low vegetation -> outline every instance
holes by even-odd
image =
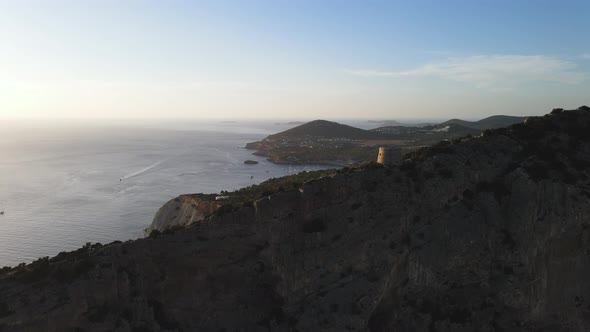
[[[94,244],[88,243],[86,245],[72,252],[63,252],[52,258],[44,257],[38,259],[27,265],[23,263],[13,268],[9,267],[2,268],[1,274],[24,283],[33,283],[40,282],[48,278],[52,278],[58,281],[64,282],[68,282],[87,272],[95,265],[91,253],[101,248],[103,244],[97,243]]]
[[[8,305],[4,302],[0,302],[0,318],[2,318],[10,315],[13,313],[12,310],[10,310]]]
[[[219,195],[228,197],[223,202],[225,203],[223,207],[217,210],[216,214],[223,214],[236,208],[247,206],[253,206],[254,201],[282,191],[293,190],[301,188],[304,183],[311,180],[337,173],[337,169],[326,169],[328,170],[306,171],[283,177],[270,179],[258,184],[245,187],[233,192],[222,191]]]

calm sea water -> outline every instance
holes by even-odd
[[[13,265],[77,248],[87,242],[99,242],[104,243],[141,237],[144,228],[150,224],[155,213],[161,205],[180,194],[238,189],[267,179],[305,170],[313,170],[323,168],[319,166],[302,166],[274,165],[242,148],[247,143],[293,126],[271,122],[223,122],[111,124],[18,123],[4,123],[0,135],[0,210],[5,212],[0,217],[0,266]],[[259,165],[246,165],[242,162],[248,159],[260,161]]]

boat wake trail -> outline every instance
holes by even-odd
[[[139,176],[147,173],[151,171],[155,168],[162,164],[165,160],[160,160],[148,166],[137,171],[124,176],[124,177],[121,178],[122,180],[131,178]]]

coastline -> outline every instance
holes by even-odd
[[[23,262],[29,263],[41,257],[54,256],[63,251],[75,250],[87,243],[105,243],[140,238],[160,207],[170,200],[183,194],[194,192],[216,193],[222,191],[230,191],[301,171],[328,168],[328,165],[290,165],[273,163],[242,148],[248,142],[260,139],[273,130],[272,126],[260,132],[261,125],[251,124],[252,133],[244,133],[248,124],[238,123],[231,126],[225,125],[217,132],[194,130],[133,129],[104,128],[99,130],[85,127],[64,129],[50,127],[37,130],[40,144],[23,150],[22,145],[29,146],[28,138],[5,142],[6,150],[0,165],[3,170],[0,177],[3,189],[0,195],[1,210],[5,212],[0,221],[0,266],[17,266]],[[259,165],[249,166],[242,162],[248,159],[259,161]],[[233,127],[239,128],[235,134]]]

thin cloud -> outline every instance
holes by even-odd
[[[411,70],[401,71],[351,70],[346,72],[355,75],[369,77],[439,77],[455,81],[469,83],[481,88],[494,88],[512,86],[516,84],[537,81],[546,81],[571,84],[578,84],[587,79],[587,74],[576,71],[577,65],[572,62],[560,59],[543,56],[499,55],[491,56],[475,56],[460,58],[450,58],[441,62],[426,64]]]
[[[578,57],[582,59],[590,60],[590,53],[585,53],[587,54],[582,54]]]

